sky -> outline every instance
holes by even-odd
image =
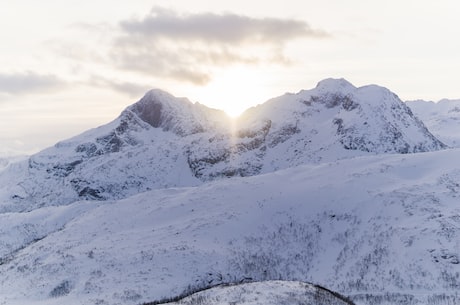
[[[376,84],[389,88],[403,100],[423,99],[437,101],[444,98],[460,99],[460,88],[457,77],[460,66],[460,28],[458,24],[460,2],[452,0],[390,0],[384,1],[362,0],[291,0],[275,1],[159,0],[153,1],[125,0],[1,0],[0,8],[0,156],[11,154],[31,154],[84,131],[104,124],[116,118],[123,109],[140,99],[147,90],[158,87],[174,95],[237,115],[248,108],[285,93],[311,89],[323,78],[345,78],[356,86]]]

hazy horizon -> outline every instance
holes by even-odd
[[[234,115],[252,106],[284,93],[313,88],[323,78],[345,78],[356,86],[375,84],[387,87],[405,100],[423,99],[437,101],[444,98],[460,98],[460,92],[455,77],[460,65],[457,59],[460,48],[458,40],[457,14],[460,4],[454,1],[390,1],[375,3],[362,0],[346,1],[332,0],[320,2],[289,0],[275,3],[238,1],[158,1],[134,0],[129,2],[101,0],[97,2],[44,0],[38,3],[30,0],[2,2],[0,12],[3,26],[0,30],[4,39],[0,72],[0,153],[32,153],[86,130],[111,121],[127,106],[137,101],[149,89],[158,88]]]

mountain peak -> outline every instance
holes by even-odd
[[[177,97],[167,91],[157,88],[148,90],[141,99],[132,106],[141,103],[152,103],[161,104],[167,107],[174,108],[189,108],[195,105],[188,98],[184,97]]]
[[[356,87],[349,82],[343,78],[337,78],[339,79],[332,78],[328,78],[321,81],[317,83],[316,89],[320,92],[338,92],[336,91],[344,92],[351,91],[356,89]]]
[[[126,109],[122,115],[126,115],[126,113],[133,113],[142,120],[147,123],[152,127],[156,128],[160,128],[166,131],[171,131],[180,136],[184,136],[195,133],[202,132],[206,129],[202,122],[207,120],[203,120],[203,116],[207,116],[203,112],[205,111],[201,105],[194,104],[186,98],[178,98],[167,92],[159,89],[152,89],[145,94],[140,100]]]
[[[184,108],[189,108],[193,105],[186,99],[181,99],[177,98],[165,91],[157,89],[152,89],[145,94],[140,100],[128,108],[130,110],[139,116],[144,121],[153,127],[163,127],[165,121],[168,121],[168,116]]]

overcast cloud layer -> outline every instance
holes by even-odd
[[[331,36],[326,31],[314,29],[306,22],[301,20],[274,18],[257,18],[231,13],[218,14],[209,12],[188,14],[162,8],[155,7],[144,17],[122,20],[115,24],[90,24],[86,23],[68,24],[69,35],[59,36],[42,43],[57,56],[50,59],[50,72],[53,68],[67,66],[76,82],[94,87],[105,86],[117,92],[122,92],[130,96],[138,96],[157,79],[164,79],[197,85],[205,85],[212,81],[215,70],[239,64],[246,65],[288,65],[292,60],[285,54],[286,46],[292,41],[306,38],[319,39]],[[0,72],[0,94],[17,95],[55,91],[66,88],[66,82],[61,79],[61,75],[30,71],[9,74]],[[113,72],[119,73],[119,80],[111,79]],[[122,73],[131,72],[131,76]],[[142,83],[136,83],[143,79]]]
[[[322,38],[330,36],[324,31],[312,29],[308,23],[299,20],[268,18],[259,19],[230,13],[224,14],[205,13],[181,15],[173,11],[154,7],[150,14],[141,19],[134,19],[123,21],[119,24],[123,34],[116,39],[111,55],[118,67],[123,69],[141,72],[151,75],[171,78],[175,80],[188,81],[202,86],[211,80],[213,69],[239,63],[248,64],[272,63],[279,64],[285,64],[289,62],[283,52],[286,44],[295,39],[306,38]]]

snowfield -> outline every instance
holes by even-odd
[[[298,280],[316,283],[348,296],[359,304],[382,304],[403,298],[412,301],[408,304],[448,304],[459,301],[460,273],[459,255],[460,223],[458,202],[460,169],[457,149],[419,154],[360,157],[316,165],[305,165],[260,176],[222,180],[195,187],[155,190],[117,201],[95,202],[78,202],[65,206],[40,208],[27,213],[6,213],[0,215],[2,224],[8,224],[1,233],[2,247],[10,249],[8,254],[4,254],[0,268],[1,304],[139,304],[177,295],[187,290],[228,282],[272,280]]]
[[[24,160],[0,159],[0,304],[17,305],[21,304],[130,305],[156,302],[213,287],[181,301],[191,303],[195,301],[227,304],[237,295],[242,304],[291,304],[287,296],[296,302],[310,302],[311,296],[321,294],[311,283],[326,287],[362,305],[398,304],[460,304],[460,167],[459,148],[448,149],[396,95],[387,89],[373,85],[357,88],[344,80],[326,79],[313,89],[281,96],[249,110],[237,121],[231,121],[222,112],[172,96],[162,91],[152,90],[112,122],[62,142]],[[342,305],[345,300],[325,298],[329,304]],[[320,305],[318,297],[311,304]],[[298,299],[307,290],[311,292]]]

